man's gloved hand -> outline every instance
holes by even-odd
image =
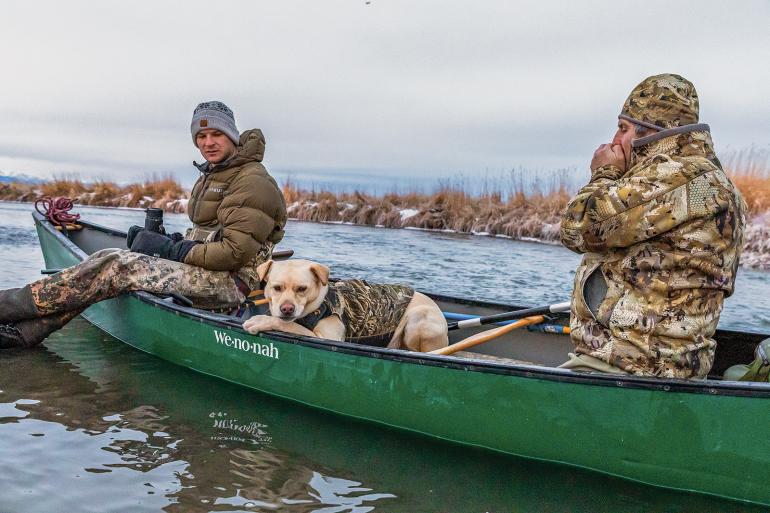
[[[183,262],[186,256],[192,248],[201,242],[189,240],[178,240],[176,243],[171,237],[141,229],[135,236],[130,247],[131,251],[175,261]]]
[[[134,225],[129,228],[127,238],[127,247],[130,249],[137,234],[146,229],[138,225]],[[184,236],[179,232],[175,232],[171,234],[161,234],[170,239],[175,243],[184,240]]]
[[[130,249],[136,236],[140,232],[144,230],[143,226],[133,225],[128,229],[126,243],[127,247]]]

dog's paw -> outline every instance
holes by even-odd
[[[244,321],[243,328],[248,332],[252,334],[257,334],[260,332],[274,329],[274,318],[264,315],[256,315]]]

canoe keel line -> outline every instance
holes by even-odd
[[[553,368],[569,345],[568,336],[518,329],[478,347],[452,356],[446,356],[367,347],[271,332],[253,336],[242,330],[235,319],[174,304],[141,291],[93,305],[82,316],[114,337],[141,350],[196,371],[317,408],[469,446],[588,469],[652,485],[770,505],[770,438],[765,435],[770,422],[770,385],[761,383],[667,380],[614,375],[586,374]],[[84,229],[64,236],[38,215],[34,216],[47,268],[72,266],[97,249],[115,246],[124,233],[83,222]],[[717,333],[725,367],[747,356],[765,335],[733,332]],[[481,317],[514,311],[512,306],[433,296],[444,310]],[[471,328],[459,331],[452,342],[474,334]]]

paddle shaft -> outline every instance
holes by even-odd
[[[542,322],[545,318],[541,315],[537,315],[521,319],[513,323],[479,333],[448,346],[436,350],[430,351],[431,354],[442,355],[450,355],[454,353],[477,345],[489,341],[518,328]]]
[[[569,311],[571,302],[564,302],[546,306],[530,308],[464,320],[452,323],[448,323],[448,329],[452,330],[470,327],[474,327],[497,322],[519,319],[539,315]]]

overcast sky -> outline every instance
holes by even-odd
[[[189,134],[190,117],[197,102],[217,98],[234,109],[239,129],[262,128],[267,138],[266,166],[278,177],[338,177],[353,182],[379,176],[409,179],[494,174],[519,166],[544,173],[567,166],[587,178],[587,164],[596,145],[611,139],[618,112],[627,94],[646,75],[676,71],[694,82],[701,98],[701,121],[711,125],[718,152],[770,146],[770,1],[533,2],[487,1],[480,2],[395,0],[303,1],[38,1],[4,1],[0,7],[0,38],[3,71],[0,83],[0,174],[23,173],[41,177],[68,174],[126,182],[171,172],[189,186],[198,174],[189,163],[199,157]]]

